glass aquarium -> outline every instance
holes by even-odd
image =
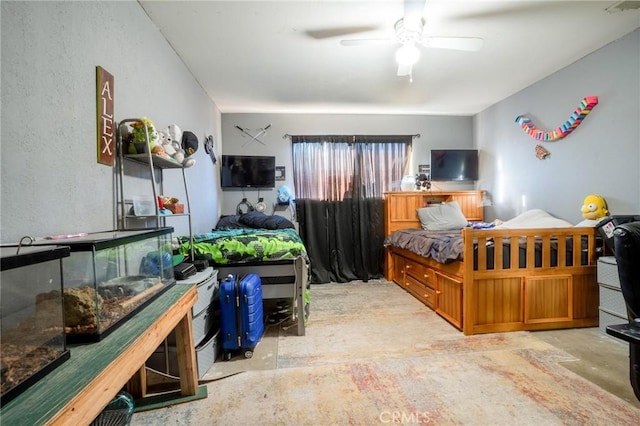
[[[64,328],[62,291],[63,287],[62,259],[70,255],[69,247],[0,247],[1,255],[0,290],[0,326],[1,330],[0,359],[1,387],[0,403],[2,406],[70,357],[66,346]]]
[[[93,233],[75,237],[44,241],[40,240],[33,244],[58,244],[70,247],[70,257],[63,260],[63,271],[65,330],[68,342],[72,343],[98,341],[124,322],[149,302],[175,283],[171,242],[172,227],[153,229],[113,231]]]

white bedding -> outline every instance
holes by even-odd
[[[494,229],[515,229],[538,228],[551,228],[572,227],[575,226],[571,223],[562,219],[557,218],[545,211],[540,209],[531,209],[495,227]]]

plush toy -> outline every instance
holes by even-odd
[[[159,131],[159,133],[162,146],[166,154],[184,167],[190,167],[195,164],[195,160],[187,158],[184,151],[181,146],[182,136],[183,134],[181,130],[177,125],[173,124]]]
[[[137,121],[130,124],[132,128],[132,136],[128,151],[131,154],[140,154],[145,153],[143,144],[146,144],[145,129],[145,124],[146,126],[149,138],[149,145],[148,149],[152,152],[157,154],[161,154],[162,150],[159,133],[157,131],[153,122],[148,117],[142,117],[142,121]]]
[[[177,147],[170,134],[168,128],[166,128],[159,131],[159,135],[162,147],[166,155],[174,159],[180,163],[183,158],[178,157],[176,158],[177,151]]]
[[[186,158],[184,163],[185,167],[189,167],[195,164],[195,159],[191,156],[197,151],[199,143],[197,138],[194,133],[188,131],[184,131],[182,135],[181,146],[185,153]]]
[[[584,227],[596,226],[602,219],[606,218],[609,214],[606,201],[602,196],[595,194],[589,194],[584,200],[581,210],[584,220],[575,226],[586,226]]]

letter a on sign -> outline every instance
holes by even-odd
[[[115,157],[115,133],[114,129],[116,125],[114,122],[114,77],[102,67],[96,66],[97,106],[97,162],[106,165],[113,166]]]

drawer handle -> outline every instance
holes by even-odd
[[[410,265],[406,265],[406,269],[411,269],[412,266]]]

